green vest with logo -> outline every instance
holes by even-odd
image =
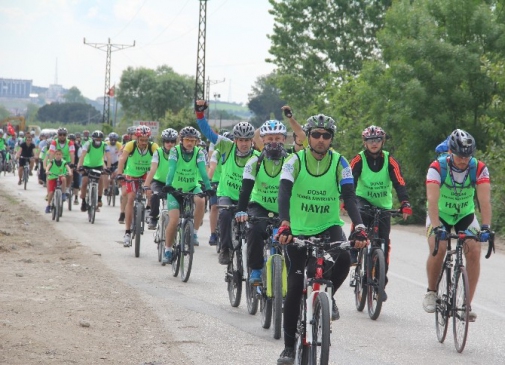
[[[168,154],[166,154],[163,148],[164,147],[159,147],[157,151],[158,153],[158,159],[159,157],[158,166],[156,172],[153,178],[154,180],[159,181],[165,183],[167,178],[169,166],[168,161]]]
[[[62,148],[58,140],[55,141],[56,146],[56,150],[58,150],[62,151],[62,156],[65,161],[71,161],[69,147],[69,141],[70,140],[66,139],[64,147]]]
[[[270,212],[278,213],[278,202],[277,202],[280,180],[280,174],[284,158],[276,165],[272,160],[268,160],[265,158],[261,163],[256,177],[254,186],[251,195],[250,201],[257,203]]]
[[[451,173],[447,173],[445,180],[441,183],[440,190],[440,195],[438,203],[439,213],[439,217],[450,225],[454,225],[464,217],[475,212],[474,195],[475,188],[472,186],[470,177],[467,174],[463,183],[461,184],[454,183],[451,176]]]
[[[181,149],[181,144],[175,146],[178,156],[176,167],[176,169],[172,183],[172,186],[177,189],[182,189],[183,192],[188,192],[199,186],[198,179],[199,176],[197,164],[197,159],[199,151],[198,147],[193,147],[193,155],[189,161],[185,161],[182,154]]]
[[[222,168],[221,175],[217,192],[217,196],[228,197],[233,200],[238,201],[243,178],[243,171],[244,167],[251,155],[244,157],[236,157],[236,144],[233,145],[226,159],[223,163]],[[258,154],[256,151],[253,151],[254,156]],[[241,166],[238,164],[239,162],[244,164]]]
[[[51,167],[49,170],[49,174],[47,178],[50,180],[54,180],[58,178],[59,176],[68,174],[67,173],[67,171],[66,167],[67,163],[66,161],[62,159],[61,162],[60,166],[57,165],[55,159],[53,159],[51,163]]]
[[[369,168],[364,151],[363,151],[359,153],[362,160],[362,171],[358,181],[356,192],[356,195],[365,199],[373,205],[379,208],[386,209],[391,209],[393,205],[392,192],[392,183],[389,174],[389,152],[383,150],[384,158],[384,163],[382,169],[378,172],[374,172]]]
[[[218,157],[217,163],[215,168],[213,176],[211,180],[212,183],[219,183],[222,171],[222,159],[221,154],[220,152],[216,150]]]
[[[306,157],[307,150],[303,150],[296,153],[299,159],[300,171],[293,185],[290,201],[290,208],[291,230],[294,235],[304,235],[308,236],[318,234],[335,225],[343,226],[344,222],[340,218],[340,210],[339,199],[340,193],[337,184],[337,171],[340,159],[340,153],[329,151],[331,159],[328,169],[322,175],[314,176],[308,171]]]
[[[145,151],[145,155],[140,153],[136,143],[134,145],[134,149],[132,153],[128,158],[128,163],[124,171],[125,175],[128,175],[137,178],[141,177],[149,171],[152,158],[152,154],[150,152],[151,147],[151,143],[149,143]]]

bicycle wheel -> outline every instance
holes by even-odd
[[[27,190],[27,186],[28,178],[29,174],[26,168],[22,171],[24,171],[23,174],[24,190]]]
[[[257,286],[249,284],[250,269],[248,268],[247,272],[248,272],[246,279],[246,296],[248,313],[252,315],[256,314],[258,309],[258,305]]]
[[[361,312],[364,308],[366,303],[367,292],[366,287],[366,273],[365,266],[366,256],[366,252],[364,249],[360,249],[358,256],[358,261],[354,271],[354,281],[355,285],[354,289],[355,297],[355,305],[357,310]]]
[[[96,186],[92,186],[91,188],[89,200],[90,204],[88,208],[88,212],[89,220],[94,225],[97,202],[97,188]]]
[[[227,280],[228,284],[227,287],[229,296],[229,300],[232,307],[237,307],[240,305],[242,289],[242,271],[241,264],[242,266],[241,250],[235,251],[230,251],[231,257],[229,265],[228,263],[227,276]]]
[[[330,304],[327,296],[321,293],[319,293],[315,298],[313,317],[311,322],[312,338],[312,342],[310,345],[310,355],[311,364],[319,364],[324,365],[328,364],[329,358],[330,336],[330,324],[331,320],[330,315]]]
[[[444,263],[444,267],[439,277],[437,285],[437,294],[438,298],[437,300],[435,313],[437,338],[440,343],[443,343],[446,337],[448,320],[450,314],[449,301],[449,296],[450,280],[451,272],[450,268],[445,266]]]
[[[110,193],[110,189],[113,189],[111,188],[113,187],[109,186],[109,190],[107,192],[107,202],[108,206],[110,206],[112,202],[112,197]]]
[[[367,299],[369,316],[372,320],[376,320],[380,314],[383,301],[383,297],[385,282],[385,260],[383,251],[379,249],[374,249],[372,253],[370,264],[370,278],[367,289]]]
[[[190,220],[186,220],[183,229],[183,238],[181,242],[180,264],[181,278],[182,282],[188,282],[191,272],[194,250],[193,241],[194,231],[193,222]]]
[[[274,255],[272,261],[272,276],[273,294],[272,305],[273,309],[274,339],[280,339],[281,335],[282,323],[283,287],[282,286],[282,257],[279,255]]]
[[[57,189],[55,191],[53,200],[55,209],[54,208],[55,213],[54,214],[56,217],[56,222],[59,222],[59,219],[61,215],[62,203],[62,195],[61,190]]]
[[[180,228],[179,227],[177,236],[176,241],[173,247],[172,258],[172,273],[174,277],[177,277],[179,272],[180,264],[180,247],[182,239],[182,228]]]
[[[468,283],[468,276],[465,266],[461,266],[455,269],[456,273],[453,303],[453,331],[455,347],[459,354],[464,350],[466,343],[468,331],[468,320],[470,308],[469,288]]]
[[[73,194],[73,189],[74,188],[70,187],[69,192],[67,199],[68,210],[70,211],[72,210]]]
[[[141,228],[142,220],[142,214],[143,206],[139,203],[135,202],[134,212],[134,216],[135,236],[135,257],[139,257],[140,253]]]
[[[113,196],[112,197],[112,206],[115,207],[116,197],[116,186],[115,182],[111,184],[109,188],[110,188],[109,195]]]
[[[53,194],[53,200],[51,204],[51,206],[52,220],[54,221],[56,218],[57,213],[55,205],[55,198]]]

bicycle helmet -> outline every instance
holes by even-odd
[[[182,128],[181,131],[180,130],[179,135],[181,139],[188,138],[199,138],[199,133],[194,127],[189,126]]]
[[[451,134],[449,138],[449,150],[454,154],[461,157],[470,157],[474,154],[476,147],[475,139],[467,132],[461,129],[455,129]]]
[[[122,137],[122,143],[124,144],[130,141],[131,139],[129,135],[127,134],[123,134]]]
[[[25,132],[21,131],[19,133],[19,138],[20,138],[24,137],[24,133]]]
[[[112,141],[118,141],[119,139],[119,135],[117,133],[113,132],[111,132],[108,136],[109,140]]]
[[[83,135],[85,138],[89,137],[89,132],[90,134],[89,130],[85,130],[83,131]]]
[[[76,138],[75,134],[69,134],[68,137],[69,140],[74,141],[76,140]]]
[[[287,130],[283,123],[277,120],[268,120],[261,125],[260,130],[260,137],[263,137],[267,135],[277,134],[281,134],[285,136],[287,136]]]
[[[0,134],[3,134],[4,133],[3,129],[0,129]]]
[[[330,117],[323,114],[319,114],[310,117],[307,119],[307,123],[305,126],[307,129],[306,133],[309,132],[310,134],[310,130],[319,128],[324,129],[332,133],[333,134],[335,134],[336,130],[336,128],[335,121]]]
[[[250,123],[246,122],[240,122],[233,127],[233,132],[234,138],[252,139],[254,136],[254,132],[255,132],[254,128]]]
[[[91,138],[95,139],[98,138],[99,138],[103,139],[104,137],[104,133],[102,131],[96,130],[92,133]]]
[[[127,130],[127,134],[132,135],[136,133],[136,128],[138,127],[134,126],[130,126],[132,127],[128,127]]]
[[[63,127],[61,127],[57,130],[57,134],[60,135],[60,134],[67,135],[68,133],[67,129]]]
[[[363,130],[362,135],[363,140],[365,141],[369,139],[373,139],[378,138],[385,139],[386,134],[384,130],[380,127],[374,126],[376,125],[371,125]]]
[[[75,137],[77,138],[81,138],[81,133],[75,133]]]
[[[147,137],[151,136],[151,130],[149,127],[141,125],[141,126],[136,127],[135,134],[138,137]]]
[[[176,140],[178,136],[178,132],[175,129],[169,128],[162,131],[161,136],[163,142],[167,141],[171,141]]]
[[[226,131],[221,135],[224,137],[228,139],[233,141],[234,139],[234,135],[230,132]]]

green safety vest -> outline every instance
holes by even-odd
[[[65,145],[62,149],[60,146],[60,144],[58,140],[55,140],[56,148],[56,150],[58,150],[62,151],[63,159],[66,161],[71,161],[69,147],[69,140],[67,139],[66,138]]]
[[[340,193],[337,184],[337,171],[340,160],[340,154],[334,151],[330,155],[331,159],[329,167],[322,175],[314,176],[308,171],[306,157],[307,150],[303,150],[296,153],[299,159],[300,170],[298,176],[293,185],[290,201],[290,208],[291,230],[294,235],[304,235],[308,236],[318,234],[335,225],[343,226],[344,222],[340,219],[340,210],[339,199]]]
[[[0,151],[6,150],[6,143],[3,137],[0,137]]]
[[[225,161],[223,162],[222,167],[221,175],[217,192],[217,196],[228,197],[233,200],[238,201],[243,178],[243,169],[248,160],[253,154],[258,155],[257,151],[253,151],[251,155],[244,157],[238,157],[239,162],[244,162],[242,166],[238,165],[237,158],[235,155],[236,149],[236,144],[233,145]]]
[[[475,188],[471,185],[471,180],[467,174],[463,183],[463,184],[454,184],[449,172],[445,177],[445,181],[442,182],[440,188],[440,195],[438,203],[439,213],[439,217],[450,225],[454,225],[464,217],[475,212],[474,195]]]
[[[55,180],[61,175],[67,175],[67,170],[66,168],[67,162],[63,159],[62,158],[60,166],[58,166],[55,159],[54,158],[51,162],[51,167],[49,170],[49,175],[46,177],[50,180]]]
[[[133,151],[128,158],[128,163],[124,171],[124,174],[130,176],[137,178],[141,177],[149,171],[152,158],[151,147],[151,143],[149,143],[146,150],[144,156],[140,153],[135,142]]]
[[[218,159],[214,172],[213,176],[211,180],[212,183],[219,183],[222,171],[222,158],[221,154],[218,150],[214,151],[217,152],[219,158]]]
[[[86,154],[84,159],[83,166],[88,167],[102,167],[104,163],[105,146],[105,142],[102,141],[100,146],[98,147],[94,147],[93,142],[89,142],[89,149]]]
[[[153,178],[154,180],[159,181],[165,183],[167,178],[169,167],[168,158],[168,154],[165,153],[163,147],[159,147],[157,151],[158,152],[159,160],[157,169],[155,174]]]
[[[374,206],[384,209],[391,209],[393,205],[392,192],[392,182],[389,175],[389,152],[383,150],[384,158],[384,163],[382,169],[378,172],[373,172],[368,165],[364,151],[359,153],[362,160],[362,171],[358,181],[356,192],[356,195],[365,199]]]
[[[284,159],[283,158],[277,166],[272,160],[263,159],[260,164],[256,177],[254,186],[251,195],[250,201],[257,203],[270,212],[278,213],[278,200],[277,202],[280,180],[280,175]],[[267,164],[269,165],[268,169],[270,173],[267,170]]]
[[[199,151],[199,147],[194,147],[192,157],[189,161],[185,161],[182,155],[181,148],[181,144],[175,146],[178,156],[174,177],[172,182],[172,186],[177,189],[182,189],[183,192],[188,192],[199,186],[198,179],[199,176],[197,163],[197,159]]]

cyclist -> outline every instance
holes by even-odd
[[[209,162],[209,170],[208,174],[211,181],[211,185],[214,190],[217,191],[221,174],[222,166],[222,161],[221,154],[218,149],[213,148],[212,153]],[[218,237],[216,233],[216,230],[218,218],[218,211],[217,207],[218,199],[217,195],[214,195],[209,198],[210,211],[209,214],[209,221],[211,230],[211,234],[209,240],[209,245],[213,246],[217,245],[218,241]],[[222,136],[233,141],[234,138],[232,133],[225,131]],[[212,147],[214,145],[211,143]]]
[[[392,189],[394,187],[401,205],[400,209],[403,214],[404,221],[412,214],[412,210],[406,188],[405,180],[402,175],[399,163],[389,152],[383,149],[386,138],[386,134],[382,128],[372,125],[363,130],[362,135],[364,146],[364,150],[355,156],[350,163],[352,170],[359,208],[369,205],[384,209],[392,209],[393,204]],[[389,258],[391,243],[389,238],[391,227],[391,218],[389,214],[383,213],[379,223],[379,238],[383,239],[385,243],[384,250],[386,275],[385,280],[386,286],[388,281],[387,275],[389,264]],[[371,224],[374,217],[365,213],[361,213],[361,217],[365,225]],[[351,262],[354,264],[357,260],[357,254],[356,250],[351,250]],[[387,296],[385,292],[383,301],[387,301]]]
[[[125,175],[124,178],[129,179],[145,179],[149,170],[153,154],[159,148],[157,144],[153,142],[149,142],[149,138],[151,134],[150,128],[146,126],[137,126],[135,132],[136,140],[128,142],[123,148],[123,151],[119,160],[117,172],[117,177],[119,180],[123,179],[123,171]],[[125,182],[126,199],[125,213],[125,219],[126,227],[123,239],[124,247],[131,247],[131,224],[133,217],[133,207],[136,190],[143,187],[140,182]]]
[[[278,207],[277,200],[281,169],[286,155],[284,144],[287,134],[286,127],[280,122],[276,120],[268,120],[259,128],[263,146],[262,154],[258,157],[254,156],[249,159],[244,169],[242,187],[240,194],[237,211],[235,215],[235,220],[244,222],[248,220],[248,215],[255,217],[268,217],[270,211],[278,216]],[[249,228],[247,234],[247,261],[251,271],[249,279],[251,284],[261,284],[261,272],[264,262],[263,252],[264,240],[263,234],[266,229],[267,221],[262,221],[257,223],[249,223]]]
[[[82,150],[77,169],[81,172],[85,167],[87,170],[92,169],[102,171],[106,160],[107,170],[110,170],[110,162],[111,160],[109,146],[103,141],[104,135],[102,131],[96,130],[91,135],[91,139],[82,146]],[[86,201],[87,188],[88,182],[87,171],[84,171],[82,178],[81,191],[81,211],[85,213],[88,209]],[[98,208],[102,206],[102,195],[105,176],[101,176],[99,180],[98,191],[98,202],[97,206]]]
[[[148,225],[148,229],[156,229],[159,215],[160,196],[165,185],[169,169],[169,155],[170,151],[175,145],[177,141],[178,132],[171,128],[169,128],[162,131],[161,135],[162,143],[162,147],[159,147],[153,154],[150,170],[144,183],[145,188],[150,187],[152,192],[150,204],[151,208],[150,213],[150,219]]]
[[[78,199],[78,195],[80,190],[81,184],[82,179],[80,174],[78,172],[76,168],[72,169],[71,168],[73,177],[72,182],[72,187],[74,196],[74,200],[73,205],[79,205]],[[77,138],[77,134],[69,134],[69,140],[74,142],[74,160],[79,161],[80,156],[82,152],[82,147],[79,140]]]
[[[207,194],[212,195],[213,191],[211,189],[205,165],[205,157],[201,149],[197,146],[198,136],[198,131],[190,126],[186,126],[179,132],[180,142],[177,146],[171,148],[170,152],[168,172],[166,179],[166,187],[164,191],[168,193],[167,198],[167,207],[169,211],[169,221],[166,230],[165,250],[162,264],[171,263],[172,257],[172,246],[174,241],[179,220],[179,207],[181,203],[177,198],[177,191],[190,192],[197,194],[202,192],[200,185],[198,181],[200,175],[203,180]],[[205,206],[205,199],[196,195],[194,198],[195,205],[194,216],[194,242],[198,243],[197,236],[198,230],[202,222]]]
[[[16,158],[19,162],[18,175],[19,178],[18,185],[22,184],[23,169],[26,164],[29,164],[30,170],[29,175],[32,176],[32,171],[34,163],[34,151],[36,147],[30,134],[28,134],[25,139],[26,140],[19,145],[20,148],[16,154]]]
[[[54,192],[56,188],[57,183],[57,179],[61,179],[61,185],[62,191],[66,191],[65,190],[66,179],[61,178],[62,175],[66,175],[72,173],[72,172],[67,162],[62,159],[63,155],[61,150],[56,150],[54,156],[56,157],[48,163],[46,168],[47,184],[47,199],[48,205],[46,206],[45,213],[51,213],[51,203]],[[62,202],[66,201],[66,195],[62,193]]]
[[[473,157],[476,147],[474,138],[467,132],[458,128],[451,133],[449,141],[449,155],[440,158],[431,163],[427,174],[426,183],[428,208],[427,225],[428,241],[430,250],[427,262],[428,287],[423,302],[423,307],[426,312],[431,313],[435,312],[437,297],[436,289],[437,281],[441,271],[446,251],[447,235],[453,227],[455,232],[466,231],[478,236],[481,242],[486,242],[489,238],[491,218],[491,188],[488,167],[482,162]],[[473,239],[466,239],[465,244],[466,267],[468,274],[470,304],[474,296],[480,272],[480,256],[481,250],[480,243]],[[480,227],[475,214],[474,191],[480,205],[482,223]],[[436,235],[441,242],[436,256],[432,255]],[[475,321],[478,315],[470,309],[469,321]]]
[[[124,181],[118,181],[121,185],[120,211],[120,216],[118,220],[118,224],[125,224],[125,212],[127,201],[127,197],[126,186]],[[136,129],[135,125],[127,128],[127,134],[124,135],[123,138],[122,148],[120,152],[120,156],[123,154],[124,147],[127,143],[131,141],[136,140],[137,137],[135,135]],[[126,159],[124,168],[126,168],[127,161]]]
[[[5,138],[3,129],[0,129],[0,155],[2,155],[2,160],[5,165],[7,150],[7,146]],[[2,172],[2,170],[3,166],[0,166],[0,172]]]
[[[110,181],[115,178],[118,164],[119,157],[121,154],[122,145],[119,141],[119,136],[116,132],[111,132],[108,137],[109,141],[107,143],[111,160],[110,162],[111,170],[110,178],[105,178],[106,185],[105,192],[107,196],[110,185]],[[117,195],[115,191],[112,193]]]
[[[82,145],[83,145],[90,140],[90,138],[89,134],[90,134],[89,130],[84,130],[82,134]]]
[[[76,160],[75,159],[75,147],[74,142],[67,139],[68,132],[66,128],[60,127],[57,131],[57,138],[54,138],[50,145],[49,150],[48,158],[50,160],[54,159],[54,152],[57,150],[62,150],[63,158],[69,164],[71,168],[74,168]],[[66,186],[68,190],[72,186],[73,176],[71,174],[66,176]]]
[[[249,122],[240,122],[233,127],[234,141],[217,134],[212,130],[204,116],[204,111],[209,105],[203,100],[198,100],[195,106],[195,110],[198,124],[203,134],[210,142],[214,143],[216,149],[220,150],[223,160],[220,181],[217,192],[219,205],[229,205],[238,203],[239,193],[242,183],[243,170],[246,163],[253,153],[252,144],[252,140],[254,136],[254,128]],[[226,266],[229,262],[229,250],[231,247],[231,225],[232,217],[231,212],[227,209],[221,209],[219,213],[221,248],[219,255],[219,263]]]
[[[281,222],[278,233],[279,243],[284,244],[291,242],[293,236],[328,236],[331,241],[342,240],[344,236],[342,228],[344,222],[340,218],[339,199],[341,195],[346,205],[349,215],[356,229],[351,236],[355,240],[355,248],[365,247],[367,243],[366,229],[362,222],[357,205],[351,168],[346,159],[337,152],[330,149],[336,130],[335,121],[330,117],[320,114],[308,118],[308,147],[289,156],[284,163],[281,174],[278,199],[279,215]],[[304,272],[307,256],[306,250],[288,244],[286,254],[288,273],[288,287],[284,305],[284,340],[285,348],[278,359],[277,364],[294,364],[294,345],[297,322],[304,283]],[[350,268],[350,255],[346,252],[334,257],[335,261],[331,275],[335,294],[347,276]],[[332,321],[339,318],[338,309],[333,298],[332,303]]]

